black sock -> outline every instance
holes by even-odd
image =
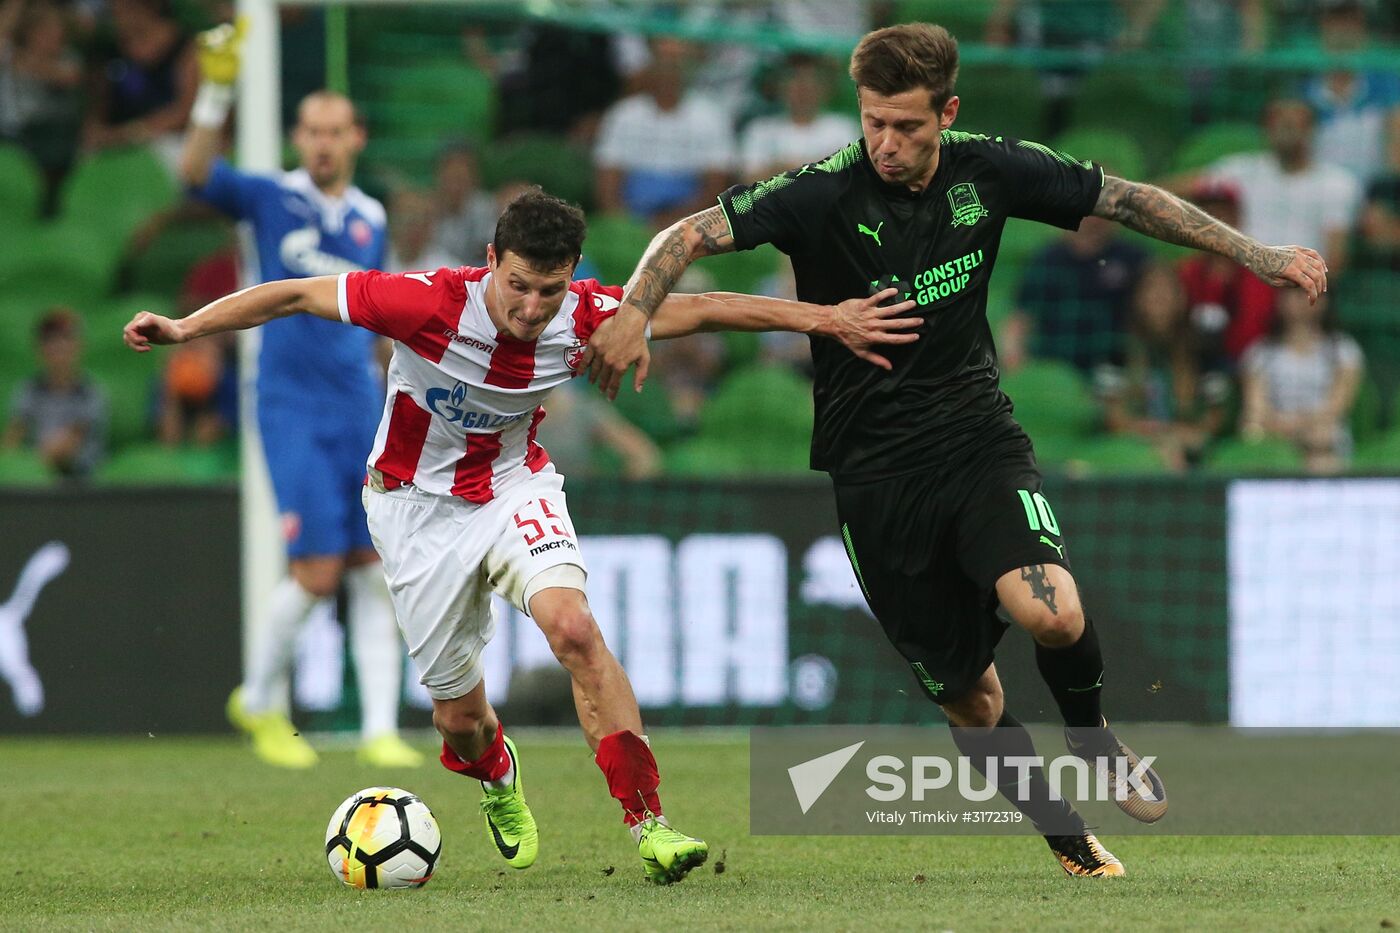
[[[959,750],[983,776],[987,775],[989,759],[997,758],[996,778],[1001,794],[1030,819],[1038,832],[1044,835],[1075,835],[1085,833],[1085,824],[1079,815],[1067,801],[1053,797],[1042,766],[1029,768],[1029,785],[1023,794],[1018,794],[1017,781],[1021,770],[1003,762],[1007,757],[1034,757],[1036,753],[1030,735],[1019,721],[1004,711],[995,728],[987,730],[952,727],[953,738]]]
[[[1048,647],[1037,643],[1035,649],[1037,665],[1044,680],[1049,687],[1067,726],[1078,728],[1098,728],[1102,723],[1101,696],[1104,667],[1098,639],[1091,620],[1085,618],[1083,634],[1074,644],[1063,647]]]

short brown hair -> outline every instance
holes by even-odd
[[[939,110],[953,96],[958,70],[959,56],[957,42],[944,27],[928,23],[913,23],[887,27],[870,32],[860,40],[851,56],[849,73],[857,88],[867,88],[881,95],[890,96],[919,87],[927,88],[931,92],[933,106]]]
[[[508,250],[518,255],[537,271],[548,272],[579,261],[586,232],[584,213],[576,206],[546,193],[537,186],[531,186],[512,200],[501,213],[495,230],[494,247],[498,262]]]

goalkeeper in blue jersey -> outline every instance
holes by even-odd
[[[251,647],[244,682],[229,698],[228,718],[252,737],[257,755],[271,764],[302,769],[316,763],[316,753],[294,729],[273,694],[289,667],[297,632],[316,604],[335,595],[344,581],[348,600],[348,624],[361,701],[363,743],[359,754],[366,763],[387,766],[416,766],[423,758],[398,737],[397,721],[403,660],[396,625],[360,499],[365,455],[373,444],[383,398],[371,333],[303,315],[270,322],[263,330],[258,366],[258,421],[285,539],[290,572],[268,596],[263,623]],[[200,36],[201,85],[184,143],[180,171],[192,194],[249,227],[256,246],[255,275],[258,282],[383,267],[386,253],[385,213],[382,205],[352,184],[355,161],[366,140],[352,103],[340,94],[315,92],[301,101],[292,140],[302,163],[296,171],[258,176],[233,168],[218,155],[237,77],[240,27],[221,26]]]

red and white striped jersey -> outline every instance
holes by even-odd
[[[338,279],[338,304],[342,319],[395,340],[387,381],[387,400],[368,466],[382,475],[386,489],[411,484],[427,493],[457,496],[473,503],[486,503],[532,474],[554,469],[535,436],[544,412],[540,405],[552,389],[578,374],[584,349],[596,326],[616,312],[623,290],[590,279],[572,282],[559,312],[535,341],[520,341],[496,330],[487,313],[485,295],[491,272],[485,268],[464,267],[400,274],[373,271],[344,273]]]

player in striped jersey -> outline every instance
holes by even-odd
[[[579,210],[535,189],[516,198],[501,215],[485,268],[450,268],[394,275],[369,271],[263,284],[220,300],[179,322],[142,311],[127,325],[123,338],[137,351],[303,313],[360,326],[395,341],[384,411],[369,463],[363,498],[408,649],[433,700],[445,767],[483,782],[486,826],[508,864],[525,869],[537,858],[538,834],[524,798],[519,759],[485,696],[480,656],[495,631],[489,601],[494,590],[535,620],[571,677],[581,726],[638,846],[647,879],[663,884],[679,880],[708,856],[706,843],[669,828],[657,792],[659,777],[628,677],[604,643],[585,596],[585,567],[569,515],[561,476],[535,438],[548,392],[579,374],[590,338],[609,326],[623,290],[591,280],[572,281],[586,230]],[[705,330],[790,330],[833,338],[873,365],[890,365],[873,344],[910,342],[909,323],[898,318],[913,302],[877,307],[895,291],[891,289],[833,307],[722,293],[668,296],[652,323],[652,336],[661,340]]]

